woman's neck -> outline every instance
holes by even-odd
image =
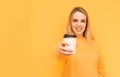
[[[83,35],[76,35],[78,39],[81,38],[83,38]]]

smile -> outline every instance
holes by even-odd
[[[81,27],[75,27],[75,30],[79,32],[82,31],[83,28]]]

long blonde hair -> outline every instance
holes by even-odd
[[[79,12],[83,13],[86,17],[86,27],[84,32],[83,33],[83,37],[84,37],[89,41],[94,40],[94,39],[91,32],[90,27],[88,21],[89,23],[88,19],[88,15],[85,9],[81,7],[77,7],[73,8],[73,9],[70,14],[67,26],[67,34],[75,35],[73,29],[72,31],[71,19],[73,14],[79,11]]]

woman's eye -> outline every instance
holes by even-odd
[[[82,20],[80,21],[85,23],[87,21],[84,20]]]
[[[75,19],[74,18],[73,22],[77,22],[79,20]]]

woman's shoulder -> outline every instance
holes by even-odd
[[[98,44],[96,40],[92,40],[89,42],[89,46],[90,45],[95,48],[98,49],[99,49]]]
[[[99,46],[96,40],[92,40],[91,45],[92,43],[92,45],[99,53],[100,49]]]
[[[97,45],[97,44],[96,40],[92,40],[92,43]]]
[[[96,40],[93,39],[88,41],[90,44],[97,45],[97,44]]]

